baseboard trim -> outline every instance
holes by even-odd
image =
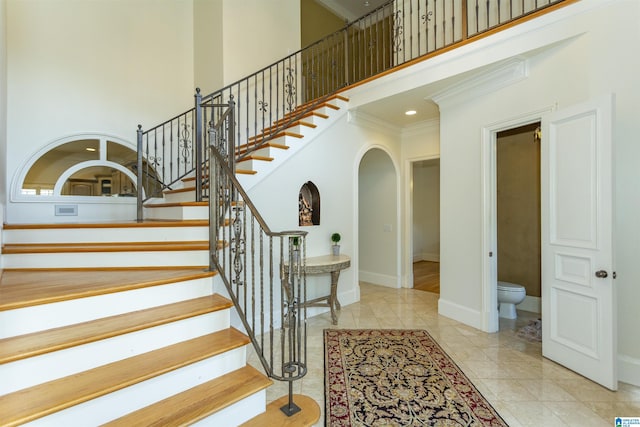
[[[399,288],[398,278],[395,276],[386,275],[382,274],[359,270],[359,281],[394,288]]]
[[[523,302],[516,306],[517,309],[540,314],[541,312],[541,297],[526,296]]]
[[[640,387],[640,359],[621,354],[618,354],[618,377],[619,381]]]
[[[413,262],[427,261],[432,262],[440,262],[440,254],[438,253],[420,253],[418,254],[414,254],[413,258]]]
[[[444,316],[463,323],[478,329],[483,330],[482,313],[479,311],[470,309],[470,308],[445,300],[441,297],[438,302],[438,313]]]

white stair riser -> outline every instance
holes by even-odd
[[[65,426],[93,426],[102,424],[203,383],[240,368],[246,364],[246,346],[222,354],[131,386],[126,388],[69,408],[24,425],[41,427],[48,426],[54,427]]]
[[[188,250],[186,251],[157,251],[107,252],[88,252],[17,254],[3,254],[4,269],[18,269],[22,268],[39,269],[72,268],[103,268],[126,267],[156,267],[179,266],[209,266],[208,250]]]
[[[260,160],[254,159],[250,159],[237,163],[237,168],[241,170],[251,170],[256,172],[259,174],[265,170],[272,168],[271,161]]]
[[[254,155],[268,157],[272,157],[276,156],[278,152],[282,151],[286,151],[286,149],[274,147],[266,147],[260,149],[253,152]]]
[[[209,427],[232,426],[237,426],[264,412],[266,404],[266,391],[262,390],[244,399],[198,422],[191,424],[190,427]]]
[[[300,120],[304,122],[316,125],[322,125],[322,124],[326,119],[323,117],[318,116],[314,115],[310,115],[310,116],[299,119]],[[322,114],[324,114],[324,112],[319,110],[315,110],[318,112]],[[284,125],[284,123],[280,122],[280,126]],[[304,126],[305,128],[309,128],[308,126]],[[292,128],[289,129],[293,129],[293,126]]]
[[[196,200],[195,193],[195,188],[192,188],[188,191],[183,191],[172,193],[164,193],[164,199],[166,203],[175,203],[188,202],[192,202]]]
[[[155,242],[208,240],[208,226],[196,226],[194,227],[155,227],[107,228],[89,228],[53,229],[37,229],[3,230],[3,243],[8,244],[19,243],[23,244],[38,243],[56,243],[63,242],[67,243],[106,242]]]
[[[96,296],[77,299],[4,311],[0,311],[0,338],[4,338],[50,329],[130,312],[205,296],[212,294],[213,284],[213,277],[197,279]]]
[[[5,394],[104,365],[177,343],[221,330],[229,327],[229,314],[227,309],[174,322],[82,345],[0,365],[0,395]]]
[[[177,220],[200,219],[206,220],[209,216],[209,210],[208,206],[170,206],[166,207],[144,207],[144,216],[148,219],[173,219]]]

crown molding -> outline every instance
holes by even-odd
[[[398,135],[403,129],[372,115],[356,110],[348,110],[348,123],[364,127],[387,134]]]
[[[433,130],[434,128],[439,130],[440,118],[433,118],[407,126],[401,129],[401,133],[402,137],[408,137],[420,135]]]
[[[512,58],[502,62],[488,71],[462,81],[425,99],[433,101],[441,107],[455,105],[468,100],[474,98],[496,91],[523,80],[527,78],[529,74],[529,70],[528,61],[522,58]]]

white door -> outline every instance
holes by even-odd
[[[615,296],[612,245],[612,96],[599,101],[561,109],[544,118],[541,150],[542,212],[542,314],[543,336],[542,347],[544,356],[612,390],[617,389]]]

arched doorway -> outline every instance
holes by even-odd
[[[398,200],[398,179],[396,167],[388,153],[378,148],[373,148],[364,154],[360,162],[358,173],[358,192],[359,280],[365,282],[392,287],[400,287],[398,237],[399,239]]]

